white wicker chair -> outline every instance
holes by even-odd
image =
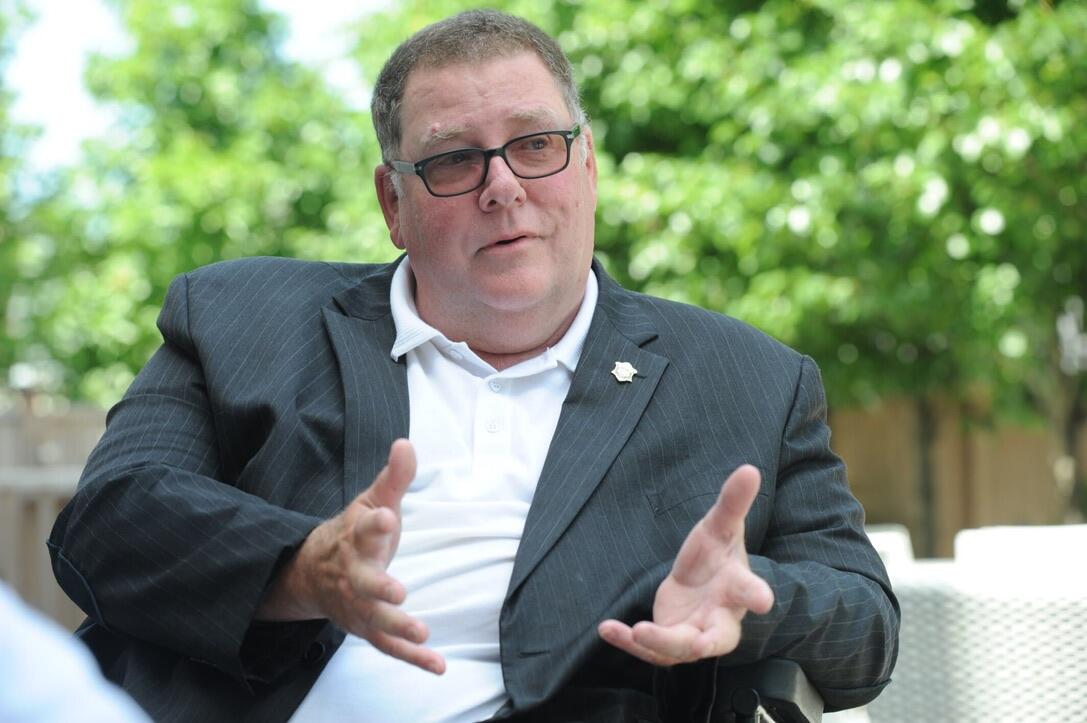
[[[901,651],[892,684],[867,709],[872,723],[916,721],[1087,721],[1087,561],[1087,525],[1062,527],[998,528],[964,531],[957,536],[955,561],[919,561],[911,565],[890,566],[893,584],[902,606]]]

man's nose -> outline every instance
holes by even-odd
[[[483,211],[492,211],[523,203],[527,195],[520,179],[513,173],[506,160],[496,155],[489,160],[488,174],[479,199],[480,206]]]

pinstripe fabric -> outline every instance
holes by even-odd
[[[250,626],[249,621],[275,566],[319,523],[365,487],[384,462],[390,440],[409,431],[405,368],[388,358],[394,332],[387,304],[392,268],[253,259],[208,267],[179,278],[172,287],[159,321],[165,342],[109,417],[109,427],[51,538],[55,572],[64,589],[125,649],[111,671],[158,720],[284,720],[300,701],[343,634],[322,623]],[[830,452],[822,388],[812,362],[733,319],[622,290],[598,270],[601,296],[529,513],[500,622],[503,672],[512,704],[500,714],[512,720],[652,720],[655,694],[667,704],[661,716],[687,721],[712,693],[714,661],[658,672],[598,642],[594,626],[608,616],[632,621],[649,617],[653,594],[683,539],[714,499],[726,474],[745,461],[759,466],[765,479],[746,528],[754,568],[771,582],[778,600],[768,616],[747,616],[741,649],[721,661],[724,666],[773,654],[799,659],[832,705],[856,705],[876,695],[889,676],[895,652],[897,609],[878,558],[862,534],[862,511],[848,491],[841,462]],[[619,384],[608,373],[617,360],[638,368],[633,384]]]
[[[754,568],[770,582],[778,599],[768,616],[747,616],[742,646],[720,663],[739,664],[775,654],[800,661],[833,708],[857,705],[876,695],[889,676],[896,649],[898,612],[881,564],[863,534],[863,512],[848,490],[841,461],[830,451],[822,389],[814,363],[745,325],[719,315],[626,292],[602,278],[600,313],[595,319],[534,500],[503,617],[502,638],[519,644],[502,647],[513,705],[519,709],[562,696],[563,687],[603,687],[645,677],[637,664],[613,655],[595,638],[595,623],[612,616],[631,622],[650,617],[653,594],[687,533],[712,504],[726,475],[744,462],[761,469],[764,483],[747,522],[746,537]],[[679,673],[702,681],[658,681],[657,690],[713,689],[713,665],[682,666]],[[619,360],[632,362],[641,372],[632,385],[618,385],[606,373]],[[650,399],[621,400],[641,383]],[[541,560],[536,546],[549,546]]]

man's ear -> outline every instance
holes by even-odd
[[[584,153],[585,157],[584,161],[590,180],[595,202],[597,185],[598,170],[595,158],[594,143],[591,127],[586,127],[583,131],[582,135],[585,145]]]
[[[403,251],[404,246],[399,237],[399,220],[400,216],[399,199],[396,188],[393,182],[393,170],[385,164],[380,164],[375,167],[374,176],[375,188],[379,204],[382,210],[393,244]]]

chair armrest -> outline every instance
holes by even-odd
[[[710,719],[713,723],[736,720],[746,720],[739,716],[748,715],[747,720],[759,720],[751,717],[760,704],[776,723],[820,723],[823,710],[823,700],[797,663],[779,658],[772,658],[748,665],[735,667],[719,666],[717,670],[717,691]]]

